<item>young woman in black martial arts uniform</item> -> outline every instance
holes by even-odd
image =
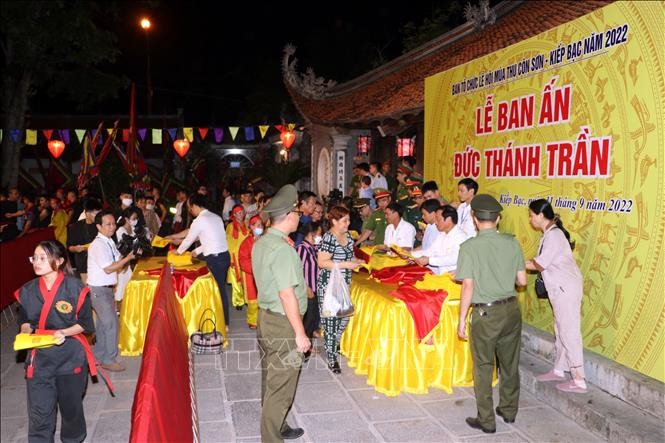
[[[57,241],[51,240],[38,243],[30,260],[38,278],[27,283],[16,292],[16,297],[20,304],[19,318],[20,332],[27,333],[52,334],[58,344],[52,347],[29,350],[26,365],[27,399],[29,418],[29,442],[53,442],[56,425],[56,407],[61,413],[61,441],[66,442],[82,442],[86,436],[86,426],[82,400],[87,385],[88,367],[96,374],[94,358],[83,333],[94,332],[94,326],[89,291],[78,278],[71,276],[71,269],[64,246]]]

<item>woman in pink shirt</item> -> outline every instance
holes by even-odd
[[[558,215],[554,213],[551,205],[546,199],[539,199],[529,203],[529,216],[531,225],[543,232],[538,255],[526,263],[526,269],[541,272],[553,311],[554,323],[556,359],[552,370],[537,377],[537,381],[565,381],[556,385],[557,389],[565,392],[582,393],[587,392],[584,374],[583,347],[581,332],[581,306],[583,291],[582,275],[572,255],[574,242],[570,243],[570,235],[565,229]],[[566,381],[565,372],[570,371],[573,380]]]

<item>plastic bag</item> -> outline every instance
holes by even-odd
[[[337,264],[331,271],[330,279],[324,294],[321,311],[321,316],[325,318],[334,317],[342,318],[353,315],[355,310],[351,302],[349,290],[342,273]]]

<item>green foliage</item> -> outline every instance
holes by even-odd
[[[451,0],[443,6],[436,6],[433,11],[431,18],[425,18],[421,24],[416,24],[412,22],[407,23],[402,29],[403,39],[403,53],[408,52],[423,44],[428,42],[453,29],[465,21],[463,14],[464,1],[459,0]]]
[[[285,185],[294,183],[300,179],[309,176],[310,172],[309,166],[300,161],[293,161],[287,162],[285,161],[275,162],[267,160],[259,169],[260,175],[266,182],[271,184],[276,189],[278,189]]]
[[[116,95],[117,90],[128,83],[126,79],[103,73],[104,64],[113,63],[118,53],[115,35],[97,24],[109,26],[116,17],[116,8],[114,3],[73,0],[27,1],[3,0],[0,4],[0,42],[5,60],[4,77],[11,83],[26,73],[30,74],[32,90],[48,86],[50,94],[66,97],[80,105],[91,103]]]

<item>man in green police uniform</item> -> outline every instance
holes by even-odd
[[[264,209],[271,219],[271,227],[254,245],[252,253],[252,267],[257,287],[259,308],[257,334],[261,357],[262,377],[262,401],[261,434],[262,442],[280,442],[284,439],[298,438],[305,433],[301,428],[290,428],[286,421],[286,417],[292,405],[304,353],[312,347],[303,327],[302,317],[307,307],[307,298],[302,263],[288,236],[297,229],[300,217],[296,207],[298,194],[294,185],[286,185],[280,189]]]
[[[365,241],[369,239],[371,245],[382,245],[384,241],[384,236],[386,228],[388,224],[385,217],[385,208],[390,204],[391,198],[390,191],[384,188],[375,188],[373,194],[378,207],[376,211],[374,211],[368,219],[364,221],[362,228],[363,231],[358,239],[356,240],[356,244],[360,245]]]
[[[515,294],[515,285],[526,286],[525,263],[520,245],[512,235],[499,233],[497,229],[502,207],[494,197],[482,194],[475,197],[471,204],[474,219],[478,229],[477,237],[469,239],[461,245],[457,264],[456,279],[463,281],[458,332],[459,339],[467,340],[466,316],[470,305],[472,306],[470,340],[473,365],[474,389],[477,406],[477,417],[470,417],[465,420],[469,426],[487,433],[494,433],[496,429],[491,384],[496,354],[500,370],[500,399],[496,412],[507,423],[514,423],[518,408],[520,385],[518,368],[519,363],[522,320]]]

